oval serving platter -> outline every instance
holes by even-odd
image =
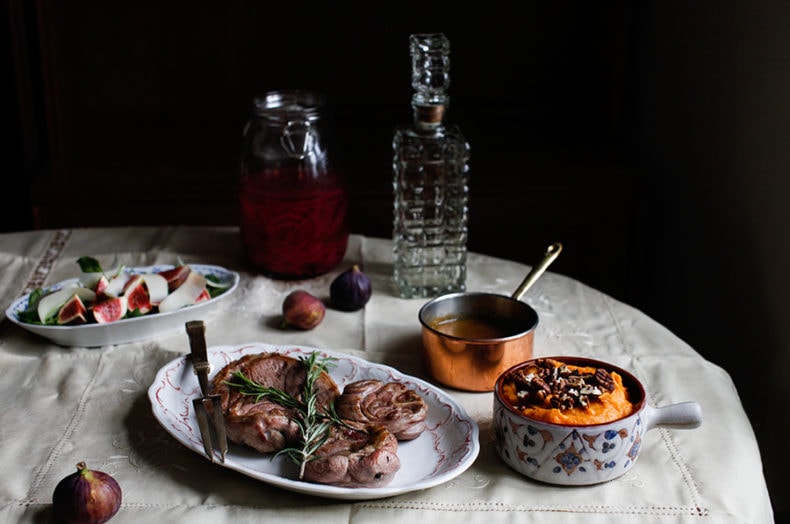
[[[198,313],[210,313],[218,303],[232,294],[237,287],[240,279],[239,274],[219,266],[195,264],[188,264],[193,270],[205,276],[211,275],[228,287],[223,293],[207,301],[199,303],[174,311],[124,319],[104,324],[87,324],[72,326],[42,325],[25,323],[19,320],[18,313],[27,309],[30,295],[25,295],[13,302],[6,310],[6,317],[11,321],[27,331],[43,337],[58,345],[72,347],[86,347],[90,348],[127,343],[154,338],[182,330],[185,322],[193,318]],[[173,268],[173,265],[153,265],[149,266],[125,268],[126,272],[139,274],[159,272]],[[77,277],[48,286],[47,290],[55,290],[79,281]]]
[[[428,382],[406,375],[391,367],[366,361],[350,355],[315,348],[252,343],[239,346],[218,346],[207,349],[212,371],[210,378],[226,364],[245,355],[274,352],[297,358],[304,357],[316,351],[322,357],[335,359],[335,367],[327,370],[341,391],[349,383],[364,379],[375,379],[387,382],[401,382],[418,392],[425,400],[428,406],[425,432],[412,441],[400,442],[398,448],[401,467],[389,485],[376,488],[348,488],[301,481],[297,478],[294,465],[284,457],[273,458],[268,454],[261,454],[247,447],[230,443],[225,462],[217,465],[240,472],[260,481],[299,493],[346,500],[367,500],[392,496],[436,486],[453,479],[469,468],[479,453],[479,429],[477,424],[454,399]],[[200,395],[200,388],[188,356],[182,356],[168,363],[160,369],[148,392],[154,416],[166,431],[184,446],[205,457],[205,453],[193,407],[192,400]]]

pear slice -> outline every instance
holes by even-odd
[[[159,305],[159,312],[165,312],[174,311],[190,305],[194,304],[206,287],[206,278],[202,275],[194,271],[191,271],[184,282],[174,291],[167,296]]]
[[[151,273],[147,274],[143,274],[142,277],[148,291],[150,301],[152,305],[157,305],[165,299],[169,295],[168,282],[166,278],[156,273]]]
[[[128,273],[121,273],[110,278],[108,283],[102,293],[110,297],[116,298],[122,295],[127,284],[132,277],[132,275]]]
[[[62,306],[72,297],[76,295],[82,302],[90,302],[96,299],[96,295],[91,289],[75,286],[71,286],[53,292],[41,298],[38,304],[37,309],[40,321],[45,324],[51,318],[57,314]]]
[[[109,270],[105,270],[97,272],[81,272],[79,279],[83,286],[89,288],[93,289],[101,277],[112,278],[113,276],[122,272],[124,266],[119,261],[117,253],[114,257]]]

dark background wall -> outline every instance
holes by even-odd
[[[787,328],[790,317],[790,209],[787,202],[790,195],[790,103],[786,94],[790,81],[790,33],[785,22],[790,19],[790,3],[777,1],[727,2],[644,2],[636,18],[633,97],[632,159],[648,180],[648,261],[643,277],[648,284],[639,305],[690,343],[693,347],[731,373],[759,439],[766,474],[780,523],[790,518],[787,482],[783,477],[789,464],[780,425],[790,413],[790,403],[770,400],[784,396],[790,364],[790,339]]]
[[[269,2],[72,2],[7,0],[1,21],[5,147],[3,230],[104,225],[189,224],[236,224],[235,183],[242,129],[252,97],[270,89],[311,88],[326,92],[334,110],[338,161],[352,183],[352,222],[355,233],[387,237],[391,234],[390,140],[394,126],[411,120],[408,35],[417,32],[445,32],[452,44],[449,119],[460,125],[472,147],[469,249],[532,264],[550,242],[561,240],[567,248],[551,269],[579,279],[645,311],[731,373],[758,436],[775,507],[788,514],[782,476],[790,467],[778,426],[790,413],[781,393],[790,368],[789,337],[783,328],[790,316],[788,264],[790,104],[785,93],[790,82],[790,3],[783,1],[520,2],[515,6],[489,3],[463,10],[454,2],[404,2],[362,12],[307,5],[275,7]]]

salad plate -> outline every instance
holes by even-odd
[[[260,481],[298,493],[345,500],[364,500],[388,497],[433,487],[452,480],[469,468],[479,454],[479,429],[477,424],[454,399],[428,382],[404,374],[389,366],[373,363],[350,355],[314,348],[290,346],[274,346],[262,343],[252,343],[238,346],[220,346],[207,348],[211,369],[210,378],[227,364],[247,354],[277,353],[296,358],[306,357],[316,351],[323,358],[333,358],[335,366],[327,370],[341,391],[349,383],[365,379],[402,383],[420,394],[428,406],[426,429],[417,439],[398,443],[398,455],[402,466],[387,486],[374,488],[333,486],[298,480],[296,466],[283,456],[274,458],[272,454],[262,454],[248,447],[229,443],[229,449],[224,462],[216,465],[237,471]],[[201,395],[199,384],[188,357],[182,356],[162,366],[148,390],[154,416],[165,430],[184,446],[205,457],[201,436],[192,401]]]
[[[13,302],[6,310],[6,317],[12,322],[24,329],[62,346],[97,347],[120,344],[155,338],[183,329],[185,322],[210,313],[218,303],[231,295],[237,287],[240,279],[239,274],[221,267],[212,265],[189,264],[190,268],[204,276],[208,276],[225,288],[225,291],[209,300],[197,303],[174,311],[150,314],[101,324],[95,323],[76,325],[47,325],[26,323],[20,320],[19,313],[28,309],[31,294],[26,294]],[[136,274],[157,273],[174,268],[174,265],[157,265],[125,268],[125,272]],[[80,278],[73,278],[55,284],[46,288],[45,291],[52,291],[77,284]]]

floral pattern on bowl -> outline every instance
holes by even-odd
[[[632,391],[635,410],[631,415],[606,423],[587,425],[562,425],[529,418],[515,409],[501,398],[501,385],[505,372],[495,387],[493,423],[496,450],[502,460],[515,471],[535,480],[557,485],[588,485],[609,481],[627,472],[636,462],[641,451],[644,433],[657,426],[664,425],[680,429],[694,429],[702,423],[701,407],[695,402],[687,402],[656,408],[647,404],[643,385],[632,375],[626,371],[603,362],[587,359],[568,357],[551,357],[557,360],[576,365],[601,367],[618,372]],[[511,369],[529,365],[530,360]]]
[[[624,472],[631,467],[639,454],[644,426],[640,416],[626,426],[620,421],[602,427],[595,426],[593,432],[574,428],[562,431],[543,429],[535,425],[523,423],[523,418],[506,410],[499,410],[496,415],[495,433],[497,450],[502,459],[513,469],[520,470],[534,479],[555,484],[567,484],[580,485],[598,483],[609,479],[613,473]]]

